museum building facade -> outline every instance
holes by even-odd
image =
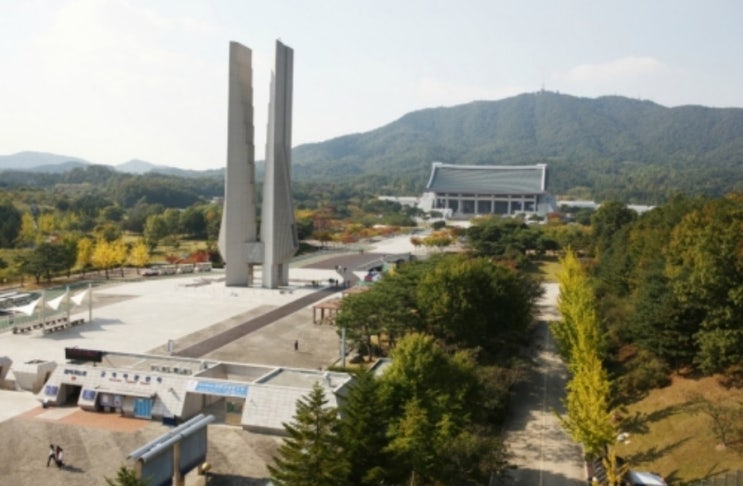
[[[555,200],[547,191],[547,164],[540,164],[525,166],[493,166],[453,165],[435,161],[425,190],[432,201],[431,210],[442,212],[446,217],[455,219],[492,214],[510,216],[519,214],[544,216],[548,213],[557,210]]]

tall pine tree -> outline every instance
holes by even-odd
[[[272,481],[278,486],[339,486],[347,484],[348,465],[342,452],[341,440],[338,429],[340,420],[336,408],[326,406],[328,402],[321,385],[316,383],[309,395],[297,401],[297,410],[292,422],[284,425],[288,437],[278,450],[273,465],[268,466]]]
[[[387,444],[386,430],[387,432],[388,414],[379,391],[379,385],[371,371],[364,369],[356,373],[356,379],[341,408],[341,421],[340,432],[344,446],[344,452],[350,467],[349,483],[356,485],[372,485],[379,484],[385,473],[385,464],[387,460],[387,454],[383,451]]]

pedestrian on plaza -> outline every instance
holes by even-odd
[[[64,465],[63,458],[63,450],[58,444],[56,447],[56,451],[55,460],[57,465],[59,469],[62,469]]]
[[[48,455],[47,462],[46,466],[49,467],[50,463],[56,458],[55,446],[52,444],[50,444],[49,449]]]
[[[295,340],[294,343],[294,350],[297,351],[298,351],[299,344],[298,340]]]

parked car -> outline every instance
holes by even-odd
[[[629,470],[624,477],[622,483],[623,486],[668,486],[663,477],[656,473],[640,471]],[[607,484],[607,476],[602,458],[597,458],[588,464],[589,481],[588,485],[598,485],[602,486]],[[617,457],[617,463],[621,465],[626,463],[621,457]]]
[[[151,276],[155,276],[159,275],[159,271],[155,269],[151,268],[147,268],[142,271],[141,275],[146,277]]]
[[[659,475],[655,473],[630,470],[628,476],[629,485],[634,486],[667,486],[667,484],[663,478]]]

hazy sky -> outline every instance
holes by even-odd
[[[652,100],[666,106],[697,104],[719,107],[743,107],[743,2],[739,0],[556,0],[199,0],[0,0],[0,156],[30,150],[81,157],[94,163],[117,164],[136,158],[157,164],[196,169],[224,167],[226,155],[228,44],[233,39],[253,49],[256,157],[263,158],[270,72],[277,38],[294,49],[294,95],[293,146],[381,127],[417,109],[460,104],[475,100],[495,100],[541,89],[588,97],[619,95]]]

